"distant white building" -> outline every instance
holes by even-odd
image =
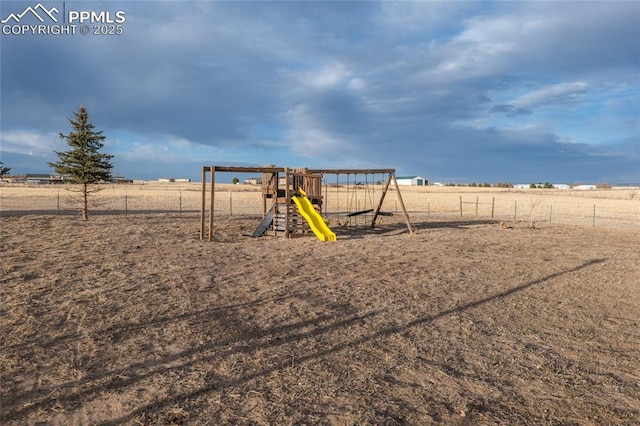
[[[245,179],[243,183],[245,184],[254,185],[261,185],[262,183],[262,178],[260,177],[250,177],[252,178]]]
[[[426,186],[429,182],[424,178],[420,176],[403,176],[401,177],[396,177],[397,182],[400,187],[400,185],[409,186]]]
[[[29,184],[47,184],[51,183],[51,175],[49,174],[26,174],[26,182]]]
[[[570,186],[566,184],[554,184],[552,185],[554,189],[567,190],[571,189],[570,188]]]
[[[577,185],[573,187],[573,189],[578,190],[594,190],[596,189],[596,185]]]

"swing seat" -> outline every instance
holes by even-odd
[[[359,211],[347,214],[347,217],[351,217],[360,215],[372,212],[375,210],[373,209],[367,209],[365,210]]]

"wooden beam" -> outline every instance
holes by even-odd
[[[247,167],[225,166],[212,166],[210,167],[215,168],[215,172],[224,172],[247,173],[273,173],[284,172],[284,168],[278,167]]]
[[[309,169],[307,173],[314,174],[382,174],[391,173],[395,174],[395,169]]]
[[[393,178],[395,187],[396,187],[396,191],[404,216],[407,226],[409,233],[409,234],[413,234],[413,230],[411,226],[408,214],[405,207],[399,187],[397,181],[395,174],[392,174],[391,177]]]
[[[288,168],[284,168],[285,178],[285,197],[286,201],[285,206],[285,238],[289,238],[290,222],[291,218],[289,213],[290,209],[291,196],[290,191],[290,187],[289,182],[290,172]]]
[[[203,167],[202,174],[202,189],[201,208],[200,213],[201,213],[200,236],[200,240],[204,240],[205,226],[205,214],[206,208],[205,210],[206,198],[206,187],[207,171],[208,167]]]
[[[213,238],[214,209],[215,175],[216,167],[212,165],[210,169],[211,171],[211,177],[210,198],[210,202],[209,225],[209,230],[208,241],[211,242]]]

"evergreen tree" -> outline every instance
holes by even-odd
[[[8,174],[11,169],[10,167],[5,167],[3,162],[1,160],[0,162],[0,176],[4,176],[4,175]]]
[[[74,113],[75,119],[68,119],[73,128],[72,132],[66,135],[60,132],[60,138],[66,141],[71,150],[62,152],[53,151],[58,157],[60,161],[53,163],[48,163],[57,173],[69,179],[74,183],[80,184],[82,218],[87,221],[88,215],[88,198],[90,193],[100,190],[90,186],[105,181],[110,181],[112,165],[111,160],[114,156],[98,152],[103,148],[104,137],[102,131],[96,132],[93,125],[89,120],[87,109],[81,105],[78,111]]]

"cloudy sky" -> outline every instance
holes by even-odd
[[[69,23],[69,11],[107,11],[112,21],[119,10],[125,13],[120,35],[80,34],[79,22],[74,35],[15,34],[25,24],[40,24],[32,14],[23,14],[18,24],[12,17],[39,3],[1,0],[0,9],[3,31],[1,38],[1,160],[16,173],[50,173],[47,162],[57,160],[53,152],[68,149],[58,135],[72,130],[67,120],[81,104],[87,107],[92,123],[107,136],[104,151],[114,155],[114,173],[130,178],[188,177],[199,181],[202,164],[344,168],[396,168],[399,175],[420,175],[436,182],[640,182],[640,1],[592,1],[496,2],[474,1],[417,2],[289,1],[237,2],[183,1],[40,1],[61,22]],[[54,23],[44,15],[46,25]]]

